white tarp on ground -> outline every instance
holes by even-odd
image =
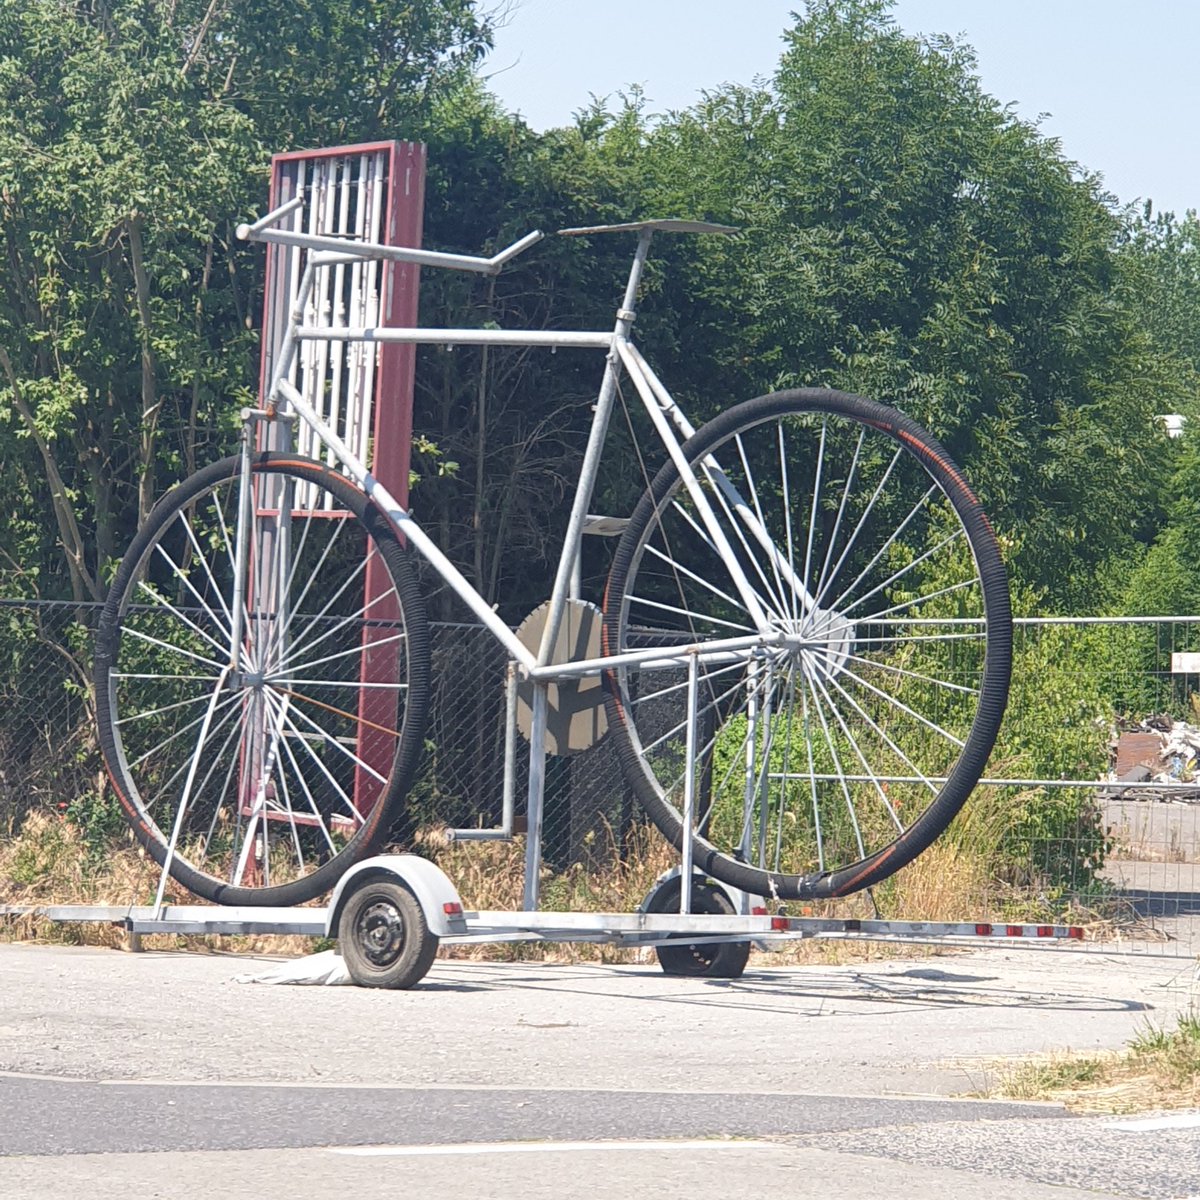
[[[267,970],[259,973],[244,973],[234,977],[233,982],[242,983],[282,984],[328,986],[349,985],[353,982],[341,956],[331,949],[302,958],[277,963]]]

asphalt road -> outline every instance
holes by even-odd
[[[667,979],[654,968],[438,962],[424,985],[408,993],[234,984],[246,961],[224,957],[0,945],[0,1196],[34,1200],[53,1197],[395,1196],[589,1197],[811,1194],[956,1198],[1200,1197],[1200,1126],[1132,1128],[1127,1120],[1068,1117],[1058,1108],[947,1099],[984,1084],[1003,1055],[1120,1045],[1148,1021],[1164,1024],[1200,997],[1192,963],[990,949],[956,957],[852,966],[759,970],[736,982]]]

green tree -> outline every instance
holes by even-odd
[[[0,439],[6,482],[27,496],[26,511],[52,511],[55,534],[34,547],[27,536],[6,568],[49,595],[101,596],[108,567],[164,484],[228,444],[238,402],[255,380],[256,348],[250,331],[258,306],[260,255],[233,244],[233,224],[261,207],[271,151],[373,136],[418,118],[465,78],[489,36],[469,0],[376,3],[195,0],[0,0],[0,377],[8,420]]]
[[[1082,612],[1097,607],[1094,576],[1145,536],[1145,514],[1156,507],[1163,437],[1155,421],[1171,378],[1136,313],[1137,299],[1115,253],[1125,225],[1097,184],[1064,158],[1058,145],[981,90],[971,49],[948,38],[917,39],[896,28],[885,0],[814,0],[785,37],[785,50],[771,88],[723,88],[692,110],[663,122],[648,138],[657,206],[743,225],[740,241],[697,245],[687,286],[704,298],[694,335],[680,336],[678,360],[702,405],[715,410],[732,396],[798,383],[842,386],[896,404],[933,429],[967,468],[1010,545],[1010,565],[1052,605]],[[676,292],[677,312],[688,312],[688,299]]]

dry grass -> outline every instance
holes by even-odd
[[[78,827],[63,815],[34,811],[14,837],[0,842],[0,903],[21,906],[61,904],[138,905],[152,904],[160,870],[128,834],[115,838],[101,857],[89,849]],[[653,829],[638,825],[620,850],[610,833],[591,847],[592,864],[576,863],[561,872],[542,869],[542,909],[555,911],[630,912],[639,906],[659,876],[677,863],[677,855]],[[516,910],[522,905],[525,842],[449,842],[434,829],[421,836],[414,850],[438,863],[455,882],[468,910]],[[623,963],[653,963],[654,951],[584,943],[526,943],[475,944],[443,948],[447,958]],[[127,945],[127,934],[118,926],[96,923],[56,923],[41,915],[29,914],[0,921],[0,938],[115,947]],[[912,947],[849,941],[810,940],[785,944],[752,960],[773,965],[877,960],[915,952]],[[298,936],[250,937],[158,935],[142,939],[147,949],[186,949],[198,952],[300,954],[312,952],[322,941]],[[952,896],[955,881],[969,877],[955,848],[937,845],[904,873],[923,898],[921,906],[957,912]],[[877,914],[866,894],[815,906],[790,905],[788,909],[809,915],[866,918]],[[168,886],[168,901],[187,903],[190,897]],[[893,898],[903,912],[905,891]]]
[[[992,1095],[1014,1099],[1059,1101],[1072,1111],[1084,1113],[1127,1113],[1151,1110],[1200,1107],[1200,1012],[1190,1012],[1180,1017],[1173,1031],[1148,1025],[1123,1051],[1091,1055],[1060,1054],[1024,1062],[1004,1073]]]
[[[128,833],[113,839],[101,857],[89,846],[77,825],[62,815],[35,810],[28,815],[16,836],[0,840],[0,905],[25,906],[64,905],[148,905],[154,902],[160,869]],[[55,923],[42,915],[32,913],[0,919],[0,939],[123,948],[128,947],[128,934],[120,926],[98,922]],[[261,936],[233,938],[213,935],[152,935],[142,938],[145,949],[185,949],[201,953],[242,953],[301,954],[310,953],[322,939],[293,936]],[[172,883],[165,895],[169,903],[189,903],[192,898]]]
[[[981,789],[944,837],[872,892],[818,905],[787,904],[791,915],[943,921],[990,919],[1060,921],[1103,928],[1100,915],[1060,905],[1033,911],[1027,893],[1007,892],[992,879],[989,856],[1023,799],[996,789]],[[0,841],[0,904],[152,904],[159,867],[124,833],[98,853],[67,817],[35,810],[14,837]],[[619,912],[637,909],[658,877],[677,863],[677,856],[653,828],[638,825],[621,846],[610,832],[598,835],[586,850],[589,859],[559,871],[543,870],[541,908],[554,911]],[[448,842],[436,831],[427,831],[413,849],[437,862],[456,884],[468,910],[516,910],[522,906],[525,842]],[[450,957],[619,962],[653,961],[653,952],[582,943],[503,943],[447,947]],[[777,964],[867,961],[936,951],[911,944],[813,939],[782,944],[754,961]],[[54,924],[43,917],[27,916],[0,923],[0,937],[119,946],[126,937],[120,928],[96,924]],[[310,952],[317,940],[297,937],[170,937],[147,939],[146,945],[214,951],[301,953]],[[167,897],[178,903],[190,899],[171,885]]]

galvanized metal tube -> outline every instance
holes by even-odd
[[[302,195],[298,195],[291,200],[271,211],[257,221],[250,224],[242,223],[237,226],[236,233],[240,240],[247,240],[260,233],[292,212],[301,207],[304,201]]]
[[[303,341],[333,341],[375,343],[427,344],[451,346],[458,345],[484,345],[534,347],[608,349],[613,341],[613,334],[600,331],[550,331],[496,330],[472,328],[454,329],[449,328],[350,326],[341,327],[301,325],[296,330],[296,336]]]
[[[620,344],[628,341],[635,316],[634,308],[638,289],[649,251],[653,230],[643,229],[627,281],[622,308],[617,311],[613,332],[609,337],[610,350],[580,471],[579,481],[569,518],[562,551],[551,593],[550,605],[537,656],[537,665],[547,665],[557,639],[598,471],[601,454],[616,395],[619,364],[617,349]]]
[[[524,891],[523,907],[526,912],[536,911],[539,902],[545,771],[545,740],[547,720],[547,686],[539,683],[534,685],[531,724]]]
[[[627,352],[623,342],[617,340],[614,344],[657,431],[723,563],[727,566],[740,598],[758,629],[764,632],[769,626],[767,617],[737,558],[691,465],[682,453],[681,444],[670,427],[663,409],[636,361]]]
[[[199,748],[207,738],[219,696],[231,670],[226,667],[221,670],[206,708],[197,741],[197,749],[192,755],[174,821],[156,892],[154,911],[156,917],[161,914],[167,881],[181,831],[187,806],[200,764]]]
[[[1102,791],[1107,790],[1141,792],[1145,791],[1174,793],[1193,792],[1200,798],[1200,783],[1146,781],[1133,783],[1110,780],[1083,780],[1036,778],[1003,778],[981,777],[975,786],[1039,788],[1078,788]],[[863,783],[945,784],[948,776],[884,775],[869,775],[845,773],[792,772],[771,772],[770,778],[780,780]]]
[[[800,599],[804,611],[808,613],[814,606],[814,599],[806,588],[759,519],[757,514],[737,490],[713,455],[709,453],[701,462],[714,487],[718,489],[754,538],[770,558],[774,567]],[[634,362],[665,414],[671,418],[685,439],[697,432],[636,347],[631,344],[622,348],[622,352],[629,362]]]
[[[689,658],[687,696],[687,728],[686,732],[683,821],[681,852],[681,880],[680,913],[685,915],[691,912],[691,886],[694,858],[694,827],[697,725],[698,715],[698,663],[696,655]]]
[[[747,728],[745,756],[742,835],[739,850],[744,861],[750,861],[753,818],[753,812],[757,794],[757,737],[759,704],[758,683],[760,664],[757,659],[752,659],[747,669]]]
[[[351,478],[358,483],[421,554],[427,559],[442,578],[505,648],[508,654],[528,670],[534,666],[534,657],[410,515],[332,430],[319,419],[309,404],[290,382],[280,380],[279,389],[303,421],[312,425],[332,450]]]
[[[251,232],[251,227],[246,226],[246,235],[250,240],[272,243],[314,251],[328,251],[338,254],[352,255],[362,259],[381,259],[483,274],[494,274],[507,262],[540,239],[542,235],[536,230],[491,258],[430,251],[407,247],[390,246],[366,241],[350,241],[341,238],[276,230],[266,228]]]
[[[1061,625],[1113,625],[1136,624],[1191,624],[1200,623],[1200,614],[1190,616],[1112,616],[1078,617],[1051,616],[1041,617],[1012,617],[1013,626]]]
[[[664,412],[670,417],[685,440],[694,435],[696,429],[684,414],[667,389],[647,362],[636,345],[629,343],[626,349],[628,358],[636,363],[651,390],[656,397]]]
[[[280,386],[289,379],[299,340],[299,328],[314,284],[316,268],[310,261],[305,267],[299,283],[296,296],[292,306],[288,325],[276,356],[274,375],[267,396],[268,403],[281,395]],[[318,421],[315,431],[320,432],[324,423]]]
[[[510,661],[506,666],[505,699],[505,741],[502,806],[502,828],[507,836],[511,836],[514,822],[515,803],[516,754],[518,693],[516,664]]]
[[[643,669],[665,669],[685,665],[689,655],[695,654],[703,665],[712,665],[731,662],[745,657],[741,650],[779,648],[788,645],[788,634],[780,632],[736,638],[722,639],[671,648],[659,646],[627,651],[607,656],[533,668],[530,672],[531,678],[550,680],[573,678],[600,673],[621,666],[638,666]]]
[[[254,425],[253,418],[246,416],[243,422],[240,453],[238,510],[234,552],[234,577],[233,581],[229,669],[235,671],[240,669],[240,650],[244,633],[244,621],[246,584],[245,577],[248,552],[249,526],[253,509],[251,497],[253,485],[250,467],[251,449],[250,444]]]
[[[505,699],[505,742],[503,774],[502,814],[500,827],[487,829],[455,829],[450,831],[450,837],[456,841],[508,840],[512,838],[515,807],[516,751],[517,729],[517,663],[510,661],[506,668]]]

